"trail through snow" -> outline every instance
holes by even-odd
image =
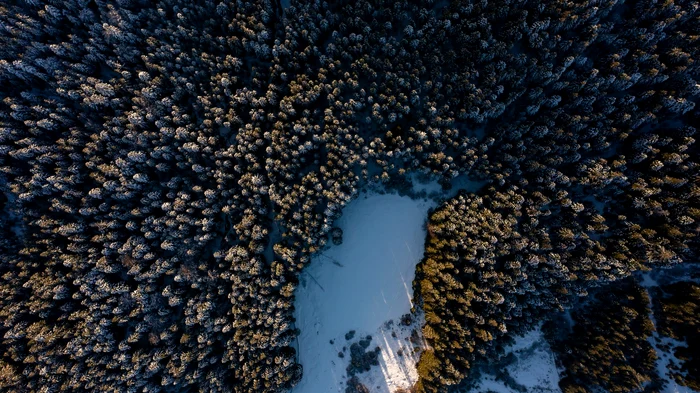
[[[295,308],[296,327],[300,329],[299,344],[299,361],[303,367],[303,377],[292,393],[312,393],[345,392],[346,368],[350,360],[350,343],[344,336],[351,330],[357,331],[356,337],[372,336],[370,349],[380,346],[379,366],[357,376],[372,392],[389,393],[400,387],[407,387],[417,380],[415,365],[417,358],[413,344],[408,338],[414,328],[419,330],[423,321],[417,321],[408,327],[402,326],[399,321],[402,315],[409,313],[412,305],[412,284],[416,264],[422,259],[425,236],[424,222],[427,218],[428,209],[434,205],[433,201],[415,200],[393,194],[362,194],[343,209],[343,215],[336,223],[343,231],[343,244],[332,247],[316,256],[301,274],[301,284],[296,291]]]

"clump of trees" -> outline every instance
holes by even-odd
[[[347,376],[352,377],[363,372],[369,371],[372,366],[379,366],[378,357],[381,351],[378,346],[368,350],[372,340],[372,336],[368,336],[350,344],[350,362],[347,368]]]
[[[675,275],[658,275],[658,283],[651,280],[652,286],[644,288],[636,278],[628,278],[594,290],[590,298],[582,300],[567,312],[559,313],[546,322],[543,329],[547,336],[559,364],[564,370],[561,375],[560,386],[563,392],[585,392],[603,390],[613,392],[661,392],[669,377],[682,385],[697,389],[697,360],[695,355],[698,351],[697,328],[699,286],[692,280],[693,264],[688,269],[676,271]],[[659,356],[666,357],[666,369],[659,369]]]
[[[612,268],[601,244],[587,236],[565,236],[561,234],[585,229],[587,218],[592,225],[591,217],[570,220],[560,211],[562,200],[550,200],[539,192],[532,195],[517,187],[501,193],[491,186],[483,197],[464,193],[446,202],[430,215],[424,260],[417,267],[414,285],[425,313],[423,333],[431,348],[423,353],[419,364],[420,388],[426,391],[436,390],[443,386],[456,384],[466,377],[473,361],[488,359],[500,353],[507,332],[520,332],[530,327],[545,314],[569,305],[572,297],[587,295],[587,289],[603,280],[614,280],[629,270],[622,266],[617,269]]]
[[[670,375],[680,384],[695,390],[700,390],[700,340],[698,333],[700,326],[700,285],[692,281],[683,281],[662,286],[654,292],[654,314],[656,318],[660,335],[680,341],[680,345],[674,348],[672,353],[680,362],[677,368],[671,371]]]
[[[565,370],[561,376],[560,386],[563,393],[584,392],[603,390],[610,392],[658,392],[663,383],[656,371],[657,355],[649,340],[655,329],[651,319],[650,300],[646,290],[630,278],[595,291],[593,299],[578,306],[570,313],[570,322],[562,314],[547,325],[544,330],[548,332],[558,360]]]
[[[368,393],[371,391],[355,376],[352,377],[347,380],[347,387],[346,385],[345,393]]]
[[[411,173],[438,180],[446,187],[460,174],[491,182],[479,195],[462,194],[440,206],[431,216],[426,258],[418,268],[415,295],[426,311],[425,333],[433,348],[421,357],[419,391],[437,391],[464,378],[475,355],[489,357],[507,331],[522,329],[550,310],[559,309],[597,283],[622,278],[636,270],[679,263],[697,256],[700,195],[698,191],[697,103],[698,11],[693,2],[579,2],[496,1],[294,1],[284,11],[276,0],[190,3],[182,0],[70,0],[58,2],[12,1],[0,5],[0,294],[0,386],[3,391],[195,391],[278,392],[290,388],[303,372],[295,360],[293,302],[300,269],[334,237],[331,230],[343,207],[369,182],[399,187]]]

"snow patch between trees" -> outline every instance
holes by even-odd
[[[415,200],[393,194],[362,194],[343,209],[343,215],[336,223],[343,231],[343,243],[332,247],[316,256],[300,275],[300,286],[296,289],[295,308],[296,327],[300,329],[298,359],[303,368],[303,378],[292,391],[298,393],[345,392],[347,377],[346,369],[350,361],[350,346],[353,340],[345,340],[345,334],[352,330],[356,330],[356,338],[372,335],[372,340],[369,349],[380,348],[379,365],[356,376],[373,392],[389,393],[398,388],[407,388],[417,381],[416,363],[419,353],[414,351],[420,347],[409,340],[414,328],[419,332],[423,321],[415,321],[409,326],[401,326],[400,317],[410,312],[413,294],[412,287],[416,264],[421,260],[426,233],[424,227],[429,207],[435,206],[433,201]]]
[[[488,182],[484,180],[477,180],[470,177],[466,174],[463,174],[451,179],[450,184],[451,186],[449,190],[444,190],[442,186],[437,180],[427,178],[415,172],[408,177],[414,193],[424,193],[426,197],[430,198],[438,202],[453,198],[462,190],[473,194],[486,185]]]
[[[670,373],[670,368],[671,364],[677,365],[681,363],[675,356],[675,349],[680,346],[684,346],[686,344],[672,338],[663,336],[655,329],[649,340],[657,355],[656,369],[659,376],[666,383],[660,393],[697,393],[696,391],[686,386],[680,385],[673,377]],[[641,274],[641,285],[647,289],[650,301],[649,307],[651,311],[649,315],[655,327],[659,326],[653,311],[653,289],[660,286],[653,272],[645,272]],[[657,271],[655,275],[661,275],[664,281],[676,281],[684,279],[689,279],[689,276],[678,272],[683,272],[686,266],[679,266],[676,270],[676,278],[673,273],[666,275],[671,277],[663,277],[664,271]],[[672,271],[675,269],[668,269]]]
[[[506,355],[512,354],[516,357],[502,370],[504,375],[498,377],[489,373],[484,373],[471,391],[476,392],[517,393],[523,392],[552,393],[560,393],[559,382],[559,374],[556,366],[555,357],[541,331],[537,328],[520,337],[515,337],[515,341],[506,351]]]

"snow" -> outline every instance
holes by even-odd
[[[269,240],[264,252],[265,259],[267,263],[271,263],[274,259],[274,244],[278,243],[282,237],[279,223],[274,220],[271,226],[271,231],[269,236]]]
[[[519,393],[523,391],[530,392],[561,392],[559,385],[559,375],[556,365],[554,355],[538,327],[530,331],[521,337],[515,338],[515,342],[506,350],[506,354],[511,353],[515,356],[515,360],[506,366],[503,371],[511,378],[508,382],[503,378],[497,378],[493,375],[488,373],[483,374],[471,391],[476,392]]]
[[[672,375],[669,368],[672,364],[678,366],[681,362],[675,355],[676,348],[680,346],[685,346],[685,343],[672,338],[659,335],[656,331],[649,339],[649,342],[655,350],[658,357],[656,367],[660,378],[666,382],[665,386],[661,389],[661,393],[697,393],[696,391],[688,387],[678,384]],[[655,319],[653,324],[657,325]]]
[[[410,312],[412,305],[412,283],[416,265],[422,257],[425,238],[424,224],[429,208],[435,205],[433,201],[415,200],[393,194],[361,194],[343,209],[343,215],[336,223],[343,231],[343,244],[332,247],[316,256],[301,274],[301,285],[296,289],[295,308],[296,327],[300,329],[298,358],[304,372],[301,382],[291,391],[299,393],[345,392],[346,368],[350,360],[349,346],[354,340],[346,341],[344,336],[351,330],[356,330],[356,339],[368,335],[373,337],[370,348],[381,347],[380,365],[356,376],[374,392],[389,393],[400,387],[410,387],[417,379],[415,364],[419,353],[414,353],[414,344],[407,339],[414,328],[420,330],[423,321],[416,321],[409,327],[400,326],[399,318]],[[343,359],[337,355],[347,347]]]
[[[409,179],[413,186],[414,192],[424,192],[428,195],[443,194],[442,186],[435,180],[429,180],[424,178],[417,174],[412,174]]]
[[[474,180],[467,175],[463,174],[451,179],[450,183],[452,187],[446,191],[442,189],[442,187],[437,180],[429,178],[425,175],[413,174],[408,177],[413,187],[413,192],[418,193],[424,192],[426,196],[438,202],[455,197],[459,191],[464,190],[470,193],[475,193],[489,182],[483,180]]]
[[[460,190],[464,190],[470,193],[474,193],[486,185],[489,181],[481,180],[475,180],[471,178],[467,174],[463,174],[456,177],[451,180],[452,188],[449,192],[449,198],[452,198],[457,195]]]
[[[402,326],[397,319],[390,325],[385,324],[374,333],[371,348],[379,346],[381,350],[379,361],[379,367],[372,367],[370,371],[357,375],[360,381],[374,393],[394,393],[397,388],[408,388],[416,382],[418,377],[415,365],[419,361],[420,352],[428,345],[423,340],[421,336],[417,345],[411,342],[410,337],[415,328],[418,334],[424,322],[421,314],[421,319],[413,322],[410,326]],[[396,337],[391,336],[393,331]]]
[[[655,329],[649,340],[657,355],[656,370],[660,378],[666,382],[660,393],[698,393],[688,387],[678,384],[671,374],[670,365],[678,365],[682,362],[676,358],[675,353],[676,348],[680,346],[685,346],[685,343],[672,338],[663,336]],[[653,292],[651,289],[659,286],[659,279],[667,281],[686,278],[681,269],[676,269],[676,274],[680,272],[680,276],[673,277],[673,273],[668,274],[668,271],[645,272],[641,274],[641,280],[640,284],[648,290],[649,300],[649,309],[653,310],[653,302],[652,298]],[[654,313],[650,312],[649,316],[654,326],[658,326]],[[664,277],[671,275],[673,278]]]

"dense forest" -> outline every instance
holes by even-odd
[[[553,313],[582,302],[590,292],[595,311],[580,314],[575,328],[555,335],[617,348],[607,359],[559,357],[569,370],[561,386],[569,393],[596,386],[613,391],[635,391],[654,378],[653,358],[643,337],[651,334],[648,309],[655,309],[658,331],[685,344],[677,349],[680,364],[674,378],[697,390],[699,289],[695,280],[662,287],[652,297],[629,278],[634,272],[697,262],[700,225],[700,157],[695,125],[699,123],[700,8],[696,1],[535,0],[387,0],[293,1],[284,9],[278,1],[8,0],[0,4],[0,388],[4,392],[287,392],[303,374],[294,350],[293,300],[300,273],[315,253],[332,243],[331,231],[344,206],[367,184],[389,184],[416,172],[439,181],[446,190],[459,175],[490,182],[476,194],[462,191],[430,213],[425,257],[416,269],[415,299],[426,315],[423,333],[431,347],[420,357],[417,392],[444,392],[468,376],[471,364],[498,356],[510,332],[522,332]],[[595,371],[602,361],[621,362],[635,358],[606,380]],[[611,325],[617,332],[613,339],[600,334]]]
[[[619,392],[658,392],[662,383],[656,369],[657,355],[650,342],[655,327],[651,318],[650,301],[647,290],[629,278],[617,285],[595,292],[587,304],[571,311],[571,322],[567,324],[565,318],[558,320],[554,331],[555,343],[554,348],[565,370],[560,382],[563,393],[569,393],[594,391]]]
[[[646,392],[679,391],[672,388],[667,390],[664,385],[672,381],[678,385],[687,387],[695,391],[699,390],[698,377],[698,318],[700,307],[700,289],[696,268],[692,273],[669,275],[653,285],[647,285],[637,276],[627,278],[615,284],[593,289],[590,297],[584,298],[569,310],[554,315],[545,323],[544,328],[562,370],[560,385],[562,393],[579,393],[600,391],[611,392]]]
[[[671,349],[675,357],[679,360],[680,364],[673,364],[669,369],[672,377],[680,384],[691,388],[696,391],[700,391],[700,336],[698,332],[700,328],[700,285],[697,278],[693,281],[685,281],[674,283],[660,287],[655,294],[654,311],[658,322],[660,335],[676,340],[676,345]]]

